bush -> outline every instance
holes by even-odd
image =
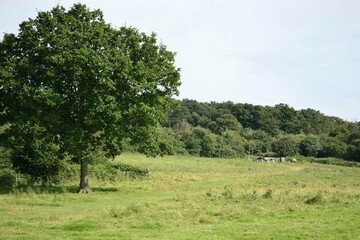
[[[0,170],[0,193],[6,193],[11,192],[11,191],[16,185],[16,173],[14,170],[8,169],[4,169]]]
[[[183,143],[177,139],[175,132],[171,129],[161,128],[160,129],[159,149],[161,155],[168,155],[185,154],[186,152],[185,147]]]
[[[245,139],[237,132],[230,130],[228,130],[223,133],[221,137],[221,141],[225,143],[222,151],[225,151],[226,155],[230,157],[241,157],[245,156]]]
[[[192,129],[189,133],[185,135],[183,141],[184,141],[186,150],[192,155],[196,155],[202,157],[214,157],[216,150],[216,135],[212,133],[207,129],[201,128],[202,127],[197,127]]]
[[[15,148],[12,154],[11,158],[12,164],[16,171],[21,173],[30,175],[33,181],[40,180],[44,182],[48,182],[52,176],[57,176],[61,168],[62,162],[58,155],[59,146],[55,144],[47,142],[45,139],[37,139],[32,142],[24,144],[23,146],[19,146]]]
[[[112,165],[112,168],[120,171],[127,176],[135,178],[140,177],[148,176],[149,175],[149,171],[148,169],[144,169],[127,164],[121,163],[117,163]]]
[[[299,146],[299,150],[301,155],[306,156],[311,156],[316,157],[320,151],[321,151],[322,147],[320,143],[319,138],[316,136],[307,136],[306,138],[300,141]]]
[[[69,181],[73,181],[78,180],[79,176],[78,172],[79,170],[79,165],[77,164],[67,162],[65,163],[64,163],[60,169],[58,176],[57,174],[58,180],[61,184],[62,183]]]
[[[345,156],[347,160],[355,161],[360,162],[360,139],[356,139],[352,141],[351,142],[348,146]]]
[[[89,172],[90,176],[94,178],[99,180],[106,181],[111,180],[111,181],[115,180],[116,176],[116,169],[113,168],[111,163],[108,161],[107,161],[100,164],[93,164],[89,166]]]
[[[281,136],[280,138],[276,139],[273,140],[272,145],[272,151],[279,157],[292,156],[296,155],[298,148],[297,150],[297,145],[295,137],[291,136]]]
[[[6,168],[11,167],[11,163],[10,158],[11,154],[9,149],[5,148],[0,146],[0,168]]]
[[[340,140],[336,138],[329,137],[325,137],[320,140],[320,145],[321,143],[322,147],[318,154],[319,157],[336,157],[341,158],[345,155],[346,149],[346,144]]]

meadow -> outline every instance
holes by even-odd
[[[150,176],[142,178],[133,178],[125,177],[120,180],[110,181],[95,179],[89,180],[94,193],[88,194],[74,194],[78,182],[72,180],[61,186],[41,189],[30,189],[0,195],[0,239],[360,239],[360,168],[329,165],[305,162],[291,163],[260,163],[245,159],[213,159],[175,156],[151,158],[136,154],[125,154],[116,158],[115,161],[150,169]]]

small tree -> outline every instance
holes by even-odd
[[[90,11],[85,5],[77,4],[68,10],[58,6],[47,12],[39,12],[37,17],[21,23],[18,35],[6,34],[0,44],[0,124],[9,123],[10,126],[5,133],[8,144],[16,150],[24,149],[23,156],[30,153],[22,147],[30,144],[23,131],[34,127],[45,130],[43,138],[48,143],[59,148],[55,150],[60,156],[68,155],[81,164],[80,192],[89,192],[87,165],[94,154],[113,156],[122,152],[122,143],[124,139],[129,139],[140,146],[138,150],[151,154],[156,154],[157,146],[156,140],[158,123],[163,120],[172,102],[171,97],[176,94],[179,84],[179,70],[174,65],[174,53],[168,51],[164,45],[158,44],[155,33],[148,36],[131,27],[123,27],[117,29],[105,23],[101,10]]]
[[[311,156],[316,157],[321,150],[322,148],[320,141],[318,137],[313,135],[309,135],[304,139],[300,141],[299,146],[299,150],[301,155],[306,156]]]
[[[216,135],[210,132],[210,130],[200,127],[195,127],[184,137],[183,142],[184,140],[186,150],[192,155],[197,155],[203,157],[213,157],[215,153],[216,149]]]
[[[320,139],[321,149],[318,154],[319,157],[336,157],[340,158],[344,157],[346,150],[347,147],[346,143],[337,138],[333,137],[324,137]]]
[[[234,115],[228,113],[221,116],[216,119],[216,124],[218,128],[218,132],[216,133],[222,133],[226,131],[227,130],[232,130],[240,133],[242,131],[242,127],[240,123],[237,120]]]
[[[346,159],[354,161],[360,162],[360,132],[358,131],[353,133],[348,137],[347,142],[348,140],[348,145],[345,156],[346,158]]]
[[[297,144],[295,140],[290,136],[283,136],[276,139],[274,140],[272,144],[272,151],[275,153],[280,157],[292,156],[296,154],[297,152]]]

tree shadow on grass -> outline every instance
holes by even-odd
[[[63,185],[53,185],[49,186],[43,185],[19,185],[19,186],[12,188],[4,188],[0,187],[0,195],[9,194],[25,193],[44,194],[56,194],[73,193],[77,193],[79,189],[78,185],[65,186]],[[117,192],[118,190],[117,188],[113,187],[94,187],[90,189],[94,192]]]
[[[97,192],[117,192],[118,190],[117,188],[113,187],[95,187],[90,189],[92,189],[92,191]]]

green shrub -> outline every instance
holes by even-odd
[[[177,139],[177,137],[175,133],[172,129],[164,128],[160,128],[159,146],[160,154],[161,155],[168,155],[185,154],[186,152],[185,148],[184,143]]]
[[[78,170],[79,172],[79,166],[76,164],[67,162],[65,163],[64,163],[60,169],[59,173],[57,176],[60,183],[65,183],[63,182],[78,180],[79,176]]]
[[[89,172],[90,178],[99,180],[104,181],[115,181],[121,179],[125,176],[135,178],[144,177],[149,175],[149,169],[144,169],[126,164],[122,163],[114,163],[110,161],[104,161],[93,164],[89,165]],[[78,181],[79,175],[78,177],[79,165],[71,162],[65,162],[62,166],[58,175],[52,176],[50,180],[56,184],[70,182]]]
[[[11,157],[12,164],[17,171],[23,174],[28,174],[32,179],[34,181],[40,180],[44,182],[49,182],[52,176],[58,175],[59,171],[60,171],[62,162],[58,155],[58,145],[50,143],[46,143],[45,140],[40,141],[38,140],[30,144],[26,144],[14,150]]]
[[[306,136],[306,138],[300,141],[299,146],[299,150],[301,155],[306,156],[311,156],[316,157],[318,154],[322,149],[322,145],[321,145],[319,137],[314,135],[308,135],[310,136]]]
[[[11,167],[11,158],[10,160],[11,155],[10,150],[6,148],[0,146],[0,168],[6,168]]]
[[[117,164],[113,164],[112,167],[113,168],[122,172],[127,176],[137,178],[137,177],[141,177],[148,176],[150,172],[149,173],[149,169],[144,169],[127,164],[121,163],[115,163]]]
[[[0,193],[7,193],[11,191],[16,185],[16,173],[14,170],[10,169],[3,169],[1,170],[0,171]]]

